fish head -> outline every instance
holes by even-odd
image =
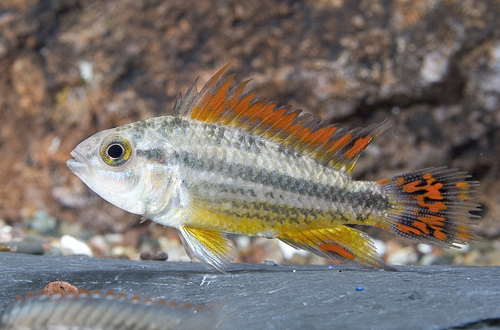
[[[76,146],[74,150],[70,153],[73,158],[66,163],[70,170],[84,182],[87,186],[104,199],[118,207],[132,213],[147,216],[160,212],[165,209],[171,200],[171,195],[172,176],[164,164],[155,163],[150,157],[145,157],[143,150],[151,150],[149,139],[144,134],[138,135],[132,124],[117,128],[101,131],[88,138]]]

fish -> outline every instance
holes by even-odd
[[[417,242],[436,244],[443,247],[456,247],[479,238],[471,228],[477,216],[469,212],[479,210],[479,205],[473,201],[479,182],[466,180],[471,176],[458,170],[441,167],[429,168],[377,181],[359,181],[352,178],[353,168],[361,153],[375,137],[384,132],[391,125],[389,120],[363,128],[350,129],[326,122],[311,114],[259,98],[254,90],[245,92],[249,79],[231,87],[235,74],[223,77],[231,62],[219,70],[198,92],[195,80],[183,97],[180,93],[174,105],[172,115],[151,118],[98,132],[76,146],[66,164],[90,189],[115,206],[163,225],[176,228],[188,255],[223,273],[234,257],[235,249],[226,234],[233,234],[276,238],[295,248],[309,251],[321,257],[363,267],[396,270],[381,259],[367,234],[351,225],[374,226]]]
[[[153,300],[149,298],[143,299],[138,296],[129,297],[123,293],[105,292],[83,290],[79,293],[65,295],[29,294],[25,297],[20,297],[0,314],[0,330],[45,330],[49,329],[70,330],[131,330],[142,329],[146,330],[187,329],[218,329],[227,328],[226,318],[223,314],[223,306],[216,304],[212,306],[192,306],[188,303],[168,302],[164,299]]]

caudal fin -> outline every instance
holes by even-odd
[[[449,247],[455,244],[463,244],[472,240],[481,239],[471,231],[471,218],[476,217],[468,212],[479,210],[479,205],[470,201],[475,188],[480,182],[464,180],[470,176],[455,169],[437,168],[427,169],[397,176],[391,179],[382,180],[378,182],[382,189],[397,206],[390,211],[388,218],[391,227],[386,229],[399,235],[423,243],[432,243],[442,246]]]

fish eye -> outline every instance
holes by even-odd
[[[112,159],[117,159],[121,157],[125,152],[124,146],[122,144],[118,143],[117,143],[109,146],[106,151],[107,156]]]
[[[120,166],[125,164],[130,158],[131,153],[132,149],[129,141],[121,137],[113,137],[107,140],[102,146],[101,151],[101,157],[105,163],[111,166]]]

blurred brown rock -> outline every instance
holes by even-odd
[[[23,220],[23,215],[42,210],[62,221],[78,221],[97,232],[123,232],[138,220],[137,216],[128,214],[97,197],[65,167],[65,161],[76,144],[97,131],[153,116],[169,114],[176,96],[199,76],[200,85],[218,69],[232,59],[236,59],[231,71],[239,72],[237,79],[255,78],[251,84],[265,97],[305,109],[331,121],[345,122],[353,126],[366,126],[390,117],[395,125],[377,139],[360,160],[354,174],[357,179],[378,179],[429,166],[458,167],[482,181],[480,202],[485,205],[479,234],[491,238],[500,236],[500,196],[498,188],[500,173],[500,3],[496,0],[459,1],[264,1],[152,0],[144,1],[52,0],[7,0],[0,5],[0,217],[11,223]]]

